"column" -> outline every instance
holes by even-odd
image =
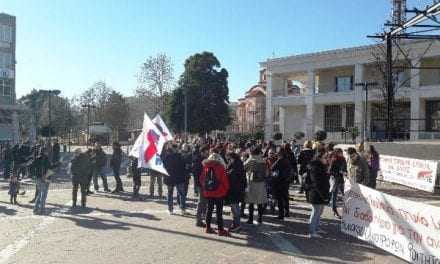
[[[282,133],[283,139],[286,139],[285,132],[286,134],[285,123],[285,107],[279,107],[279,124],[280,132]]]
[[[364,106],[365,98],[365,92],[363,86],[356,86],[355,84],[364,82],[364,64],[355,64],[354,82],[354,93],[355,111],[355,126],[359,128],[360,136],[356,139],[359,141],[363,140],[364,138],[368,138],[369,131],[365,136],[364,130],[365,132],[365,110]]]
[[[273,132],[273,109],[272,94],[273,86],[272,73],[269,71],[267,71],[266,74],[267,85],[266,90],[266,103],[265,130],[265,140],[271,140]]]
[[[306,130],[305,133],[306,134],[306,138],[310,139],[313,138],[315,130],[314,106],[315,86],[315,73],[313,70],[309,70],[307,74],[307,84],[306,105],[306,111],[305,126]]]
[[[14,112],[12,114],[12,140],[14,144],[16,144],[20,142],[19,124],[18,119],[18,115],[16,110],[14,110]]]
[[[421,112],[420,91],[420,69],[411,69],[410,77],[411,97],[410,107],[411,109],[410,136],[411,140],[415,140],[419,139],[419,133],[420,127],[422,122],[418,119],[422,118]],[[417,60],[411,62],[413,65],[417,65]]]

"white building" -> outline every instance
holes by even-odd
[[[312,137],[316,130],[327,130],[329,140],[342,141],[342,128],[357,127],[361,134],[359,138],[363,136],[365,116],[367,117],[366,138],[377,139],[383,138],[385,134],[385,122],[384,107],[380,107],[379,102],[383,100],[383,76],[380,72],[377,61],[373,55],[380,51],[379,46],[375,45],[365,46],[306,54],[273,59],[260,63],[261,68],[267,69],[267,82],[265,135],[267,140],[276,132],[281,132],[284,139],[291,138],[296,131],[303,131],[307,137]],[[402,69],[395,73],[396,81],[396,103],[395,116],[397,127],[396,135],[402,139],[433,139],[440,138],[440,69]],[[401,43],[402,50],[409,52],[409,57],[412,65],[425,67],[434,66],[440,66],[440,42],[418,41]],[[369,89],[367,115],[365,113],[365,93],[362,86],[354,85],[367,81],[376,81],[378,85]],[[394,64],[406,67],[410,64],[401,56]],[[297,91],[288,88],[292,83],[296,83]],[[397,48],[393,46],[394,54],[397,54]]]
[[[16,49],[16,17],[6,14],[0,13],[0,141],[12,141],[17,142],[19,139],[19,133],[17,111],[19,110],[16,104],[15,81],[15,71],[16,57],[15,53]]]

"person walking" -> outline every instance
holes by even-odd
[[[368,187],[375,189],[376,189],[376,184],[378,173],[380,169],[380,156],[373,145],[369,145],[369,148],[366,155],[369,168],[369,174],[370,174]]]
[[[53,166],[56,166],[58,164],[60,156],[60,145],[57,139],[55,139],[54,144],[52,147],[52,162]]]
[[[38,194],[35,201],[34,210],[33,209],[34,214],[45,214],[45,205],[47,197],[49,185],[49,175],[48,171],[50,166],[50,162],[48,157],[46,153],[46,149],[41,148],[36,158],[33,163],[33,165],[35,172],[37,191]]]
[[[92,153],[91,158],[92,165],[93,171],[93,182],[95,191],[99,191],[98,176],[100,176],[102,180],[105,193],[106,192],[110,192],[110,191],[108,187],[107,179],[105,173],[105,167],[107,162],[106,155],[98,142],[95,142],[95,147]]]
[[[123,192],[123,185],[120,176],[120,170],[122,159],[122,157],[123,153],[120,145],[118,142],[114,142],[112,148],[113,146],[113,152],[110,160],[110,164],[111,168],[112,168],[116,183],[116,188],[111,192],[114,193]]]
[[[309,221],[309,238],[319,238],[321,237],[317,232],[319,225],[321,216],[323,212],[325,205],[328,204],[329,196],[329,178],[327,174],[326,159],[324,151],[319,151],[313,160],[309,163],[308,171],[306,176],[304,188],[306,192],[306,197],[307,201],[312,205],[312,210],[311,215]]]
[[[169,214],[173,214],[173,198],[174,188],[178,189],[177,190],[177,199],[181,210],[181,214],[184,215],[186,214],[186,189],[187,173],[185,169],[185,163],[183,158],[181,154],[179,153],[177,144],[176,146],[174,143],[168,153],[164,157],[163,162],[164,166],[167,171],[169,176],[165,178],[165,183],[168,188],[168,194],[167,198],[168,204],[168,210]]]
[[[10,196],[10,203],[13,204],[19,205],[17,201],[17,197],[19,189],[19,183],[18,179],[15,175],[11,175],[9,181],[9,189],[8,193]]]
[[[370,182],[370,177],[368,164],[364,157],[357,152],[355,148],[349,148],[348,147],[347,152],[349,156],[348,168],[347,170],[348,174],[348,178],[353,182],[367,186],[369,186]]]
[[[86,208],[86,202],[87,190],[89,179],[89,175],[92,168],[89,158],[87,154],[82,152],[80,148],[75,150],[75,156],[71,162],[72,186],[73,184],[72,193],[72,208],[75,208],[77,204],[77,199],[78,187],[80,187],[81,195],[81,206]]]
[[[229,179],[230,186],[228,194],[224,203],[231,206],[231,209],[233,218],[233,222],[230,228],[229,227],[229,232],[235,232],[239,231],[241,227],[240,216],[240,208],[239,203],[244,201],[244,197],[246,185],[246,177],[243,163],[241,160],[239,155],[233,152],[227,152],[226,157],[228,162],[227,165],[227,175]]]
[[[264,160],[261,156],[262,152],[260,146],[253,146],[251,149],[250,156],[244,164],[248,185],[246,191],[245,197],[245,201],[249,206],[249,215],[247,223],[249,224],[253,224],[254,210],[254,205],[257,205],[258,211],[258,223],[262,224],[262,219],[264,212],[264,206],[267,202],[267,192],[265,180],[267,175],[267,169],[266,164]]]
[[[225,162],[220,154],[222,148],[217,146],[212,149],[209,157],[203,163],[203,170],[200,178],[201,188],[204,196],[207,200],[206,224],[206,228],[205,232],[209,234],[215,233],[211,226],[212,215],[215,205],[216,209],[216,216],[219,236],[228,236],[228,232],[224,229],[223,214],[224,199],[225,199],[230,187],[228,178],[226,174],[226,166]]]

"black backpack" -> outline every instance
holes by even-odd
[[[209,166],[207,174],[205,178],[205,187],[206,191],[215,191],[219,188],[219,184],[220,185],[216,174],[214,170],[214,168],[210,167]]]

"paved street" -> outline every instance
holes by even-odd
[[[301,196],[295,196],[292,205],[293,215],[284,224],[271,215],[265,216],[265,224],[258,226],[243,225],[244,229],[238,234],[227,237],[205,234],[202,229],[195,227],[195,200],[190,198],[190,216],[167,215],[165,200],[149,199],[142,201],[131,200],[130,193],[115,194],[99,193],[89,196],[87,209],[70,209],[70,184],[66,183],[53,186],[48,194],[48,216],[33,216],[32,207],[28,202],[34,194],[30,187],[25,195],[19,196],[20,207],[8,204],[7,190],[0,191],[0,231],[2,235],[0,242],[0,263],[130,263],[351,263],[403,263],[402,261],[381,250],[360,241],[341,234],[338,222],[332,217],[330,209],[326,209],[322,229],[323,239],[311,239],[306,238],[307,222],[310,210]],[[230,225],[231,216],[226,206],[226,224]],[[130,179],[124,177],[127,192]],[[146,193],[145,182],[141,193]]]

